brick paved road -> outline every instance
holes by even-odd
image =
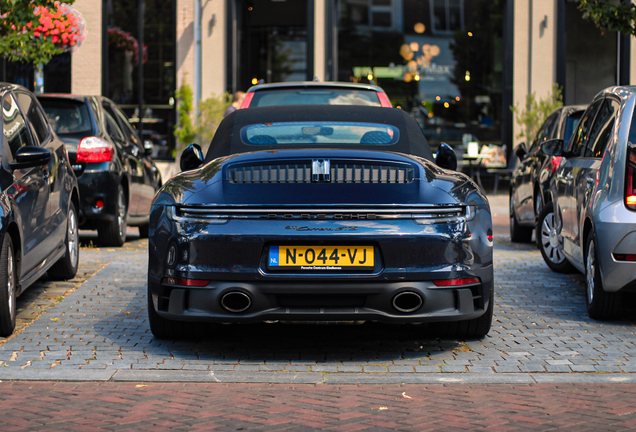
[[[21,333],[0,347],[0,379],[26,379],[144,381],[185,381],[349,384],[358,383],[508,382],[521,383],[567,381],[572,382],[636,382],[636,350],[633,323],[627,319],[611,322],[591,321],[585,313],[583,289],[576,280],[550,271],[532,245],[513,245],[500,236],[495,250],[496,270],[495,326],[484,340],[459,341],[434,339],[424,326],[393,326],[374,324],[355,326],[326,326],[267,324],[236,326],[203,326],[194,339],[174,342],[154,340],[148,328],[145,295],[147,240],[135,240],[122,249],[82,248],[82,263],[93,264],[107,264],[80,287],[54,306]],[[493,208],[501,206],[494,199]]]
[[[566,430],[587,431],[636,430],[636,409],[632,401],[636,395],[636,385],[630,384],[546,384],[516,385],[459,384],[449,385],[365,385],[361,386],[244,384],[82,383],[15,382],[0,384],[0,431],[29,430],[72,430],[91,431],[114,430],[238,430],[297,431],[301,430],[362,431],[403,430],[451,431],[482,430],[494,431],[529,430],[535,431]]]
[[[43,279],[26,303],[23,331],[0,345],[0,430],[112,430],[117,429],[320,430],[552,430],[557,427],[581,430],[636,430],[636,411],[632,402],[636,387],[633,311],[616,322],[598,322],[587,319],[580,276],[568,277],[550,272],[532,245],[513,245],[506,240],[507,200],[502,195],[491,201],[496,220],[496,290],[495,323],[489,336],[482,340],[457,341],[433,339],[424,326],[391,326],[372,324],[357,326],[292,326],[286,325],[202,326],[193,339],[176,342],[154,341],[147,325],[145,291],[146,240],[132,240],[123,249],[82,247],[82,275],[71,283],[58,286]]]

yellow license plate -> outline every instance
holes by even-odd
[[[375,266],[374,255],[374,248],[371,246],[272,246],[269,250],[269,258],[268,262],[269,268],[279,268],[307,270],[340,270],[355,269],[360,270],[367,269],[371,269]]]

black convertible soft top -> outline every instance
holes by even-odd
[[[263,123],[286,122],[319,121],[360,122],[377,123],[391,125],[398,128],[400,133],[398,141],[391,145],[384,145],[380,148],[376,145],[356,144],[355,150],[389,151],[415,155],[433,161],[432,152],[422,131],[416,121],[401,109],[359,106],[305,105],[294,106],[280,106],[240,109],[227,116],[220,124],[212,141],[205,159],[206,163],[220,157],[238,153],[285,149],[290,146],[277,144],[256,146],[243,143],[240,136],[240,131],[244,126]],[[354,149],[352,146],[345,144],[320,145],[320,148]]]

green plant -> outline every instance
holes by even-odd
[[[174,130],[175,136],[177,139],[177,147],[176,152],[179,153],[184,147],[192,142],[196,139],[197,134],[192,122],[192,113],[193,95],[192,88],[184,82],[180,88],[176,92],[176,96],[178,100],[177,117],[177,123]]]
[[[210,143],[223,117],[225,110],[229,107],[232,102],[232,95],[228,93],[224,93],[223,95],[213,95],[200,103],[199,108],[200,115],[195,129],[198,136],[200,136],[202,143],[206,146]]]
[[[542,124],[552,112],[563,105],[562,88],[557,84],[553,82],[552,91],[545,98],[537,99],[535,91],[526,95],[525,107],[518,105],[509,107],[514,113],[517,124],[521,127],[521,132],[514,138],[523,138],[527,144],[531,143]]]

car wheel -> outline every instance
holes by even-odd
[[[494,304],[494,290],[491,290],[489,304],[484,314],[477,318],[468,320],[430,323],[429,328],[435,336],[439,337],[455,339],[465,339],[482,338],[486,336],[490,330],[492,323]]]
[[[147,302],[149,323],[152,334],[158,339],[169,339],[171,340],[180,339],[193,334],[193,323],[172,320],[161,317],[156,311],[152,299],[150,288],[148,288],[147,297]]]
[[[17,273],[16,261],[11,236],[5,233],[0,252],[0,336],[5,337],[10,336],[15,328],[16,322]]]
[[[575,270],[571,263],[565,257],[562,246],[562,239],[559,228],[557,225],[554,209],[554,204],[548,201],[539,215],[536,234],[537,244],[544,260],[550,269],[556,272],[563,273],[570,273]]]
[[[65,255],[56,262],[48,271],[49,276],[53,279],[72,279],[76,274],[78,269],[79,259],[79,246],[78,223],[78,218],[74,204],[70,203],[67,220],[67,229],[65,241],[65,247],[66,251]]]
[[[141,225],[137,228],[139,229],[139,234],[140,238],[148,238],[149,236],[149,224],[143,224],[145,225]]]
[[[593,230],[589,235],[587,243],[585,261],[586,297],[586,305],[589,316],[594,319],[611,319],[616,317],[620,309],[620,295],[616,292],[606,292],[603,288],[603,284],[601,276],[600,266]]]
[[[98,228],[98,236],[100,243],[106,246],[122,246],[126,239],[127,219],[128,215],[127,210],[126,199],[123,186],[120,183],[118,190],[116,214],[116,218],[112,221],[101,222]]]
[[[514,199],[512,195],[510,195],[510,237],[512,242],[522,242],[526,243],[531,241],[533,228],[529,227],[524,227],[520,225],[516,217],[514,206]]]

